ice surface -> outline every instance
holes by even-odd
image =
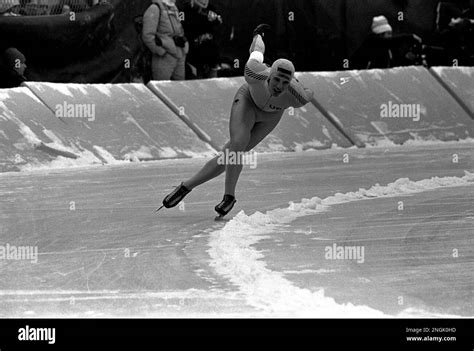
[[[368,189],[360,189],[354,192],[338,193],[323,199],[316,197],[309,199],[303,199],[298,203],[290,202],[287,208],[274,209],[265,213],[257,212],[251,215],[246,215],[242,210],[221,229],[211,233],[208,252],[211,258],[211,265],[217,273],[233,282],[247,298],[248,303],[270,314],[281,316],[313,317],[324,318],[369,318],[390,317],[381,312],[366,306],[358,306],[351,304],[337,304],[333,298],[325,296],[324,288],[315,292],[298,287],[285,278],[284,274],[269,269],[265,262],[263,253],[254,248],[255,244],[268,237],[273,232],[277,231],[279,225],[289,223],[300,217],[316,214],[326,210],[332,205],[376,198],[400,196],[447,187],[474,185],[474,173],[465,171],[465,176],[461,177],[434,177],[417,181],[412,181],[407,178],[401,178],[385,186],[377,184]],[[429,317],[438,316],[421,310],[409,309],[400,313],[399,317]]]
[[[367,148],[389,148],[409,146],[438,145],[455,145],[459,143],[467,144],[474,143],[474,139],[470,138],[458,141],[446,141],[446,142],[435,140],[408,140],[402,145],[397,145],[387,139],[376,140],[372,145],[367,145]],[[88,161],[90,165],[94,165],[98,163],[104,163],[95,156],[91,157],[92,153],[85,155],[84,153],[78,160],[70,159],[65,162],[61,161],[45,164],[38,164],[22,167],[22,169],[30,171],[37,169],[45,170],[49,167],[56,169],[74,167],[84,167]],[[208,151],[204,152],[194,152],[187,150],[176,150],[170,147],[161,147],[160,157],[172,159],[179,157],[178,152],[192,158],[210,158],[215,156],[216,152],[212,147],[208,145]],[[328,148],[337,149],[343,149],[336,144],[326,145],[316,140],[312,140],[314,141],[302,144],[295,143],[295,152],[305,152]],[[137,150],[128,152],[123,159],[127,161],[134,161],[139,162],[139,160],[152,159],[151,151],[148,147],[142,146]],[[41,142],[34,133],[28,127],[18,120],[20,124],[20,131],[28,142],[32,145],[37,145]],[[116,164],[121,162],[121,160],[116,160],[111,154],[101,147],[95,145],[94,150],[109,164]],[[275,142],[270,142],[267,148],[262,154],[283,152],[287,150],[281,141],[275,139]],[[45,144],[56,149],[71,152],[76,154],[80,151],[71,146],[64,146],[57,137],[54,142]],[[43,131],[51,138],[55,138],[45,130]],[[355,146],[344,150],[355,149]]]

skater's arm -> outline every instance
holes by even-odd
[[[257,56],[255,57],[259,62],[263,63],[263,56],[265,52],[265,44],[264,44],[262,36],[258,34],[254,36],[249,52],[252,59],[252,54]]]
[[[268,79],[269,75],[269,69],[263,62],[264,59],[265,45],[262,38],[260,34],[254,36],[252,44],[250,48],[250,55],[249,59],[246,64],[244,74],[246,82],[250,84],[262,82]]]
[[[265,52],[265,45],[263,41],[266,32],[270,31],[271,27],[267,24],[259,24],[253,31],[253,40],[249,51],[250,51],[251,58],[253,54],[256,60],[257,60],[261,63],[263,63],[263,56]]]
[[[305,87],[294,77],[291,83],[288,88],[288,91],[292,100],[291,106],[297,108],[301,107],[305,105],[312,100],[314,95],[313,91]]]

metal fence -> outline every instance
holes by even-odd
[[[98,4],[102,0],[0,0],[0,16],[29,16],[52,15],[66,14],[72,12],[70,11],[79,12],[84,11],[93,6]]]

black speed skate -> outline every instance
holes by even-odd
[[[221,218],[228,214],[232,209],[234,206],[236,202],[236,200],[234,196],[226,194],[223,199],[219,204],[215,206],[215,211],[220,215],[216,218]]]
[[[177,187],[169,194],[165,197],[162,203],[164,204],[160,207],[160,208],[156,210],[156,212],[160,210],[162,207],[169,208],[175,207],[175,206],[179,204],[182,200],[191,190],[185,187],[183,183],[182,183]]]

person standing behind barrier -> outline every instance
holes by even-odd
[[[459,64],[464,65],[472,65],[474,61],[474,0],[453,0],[449,1],[445,0],[438,3],[436,23],[436,34],[439,44],[445,48],[447,60],[444,64],[452,64],[453,60],[460,61]]]
[[[377,16],[372,19],[371,32],[361,46],[353,56],[354,68],[361,69],[382,69],[400,66],[406,66],[418,63],[421,59],[421,48],[422,42],[421,38],[414,34],[401,34],[393,35],[393,31],[391,26],[385,16]]]
[[[0,16],[20,16],[20,1],[18,0],[0,0]]]
[[[77,2],[69,0],[61,0],[58,2],[51,8],[50,13],[52,15],[69,15],[71,11],[77,13],[83,11],[87,8],[87,4],[83,1]]]
[[[460,18],[463,10],[469,8],[469,0],[444,0],[438,2],[437,8],[436,23],[436,31],[441,32],[451,29],[452,24],[454,19]]]
[[[143,17],[143,27],[142,38],[144,43],[152,53],[152,80],[185,80],[185,66],[186,56],[189,50],[189,45],[185,36],[183,28],[180,21],[178,8],[176,7],[175,0],[152,0],[152,4],[146,11]]]
[[[188,39],[190,43],[190,51],[188,57],[187,64],[193,66],[193,75],[197,78],[212,78],[217,77],[217,72],[221,60],[218,42],[216,37],[217,31],[222,22],[222,18],[209,3],[209,0],[186,0],[180,8],[184,15],[183,25]]]

